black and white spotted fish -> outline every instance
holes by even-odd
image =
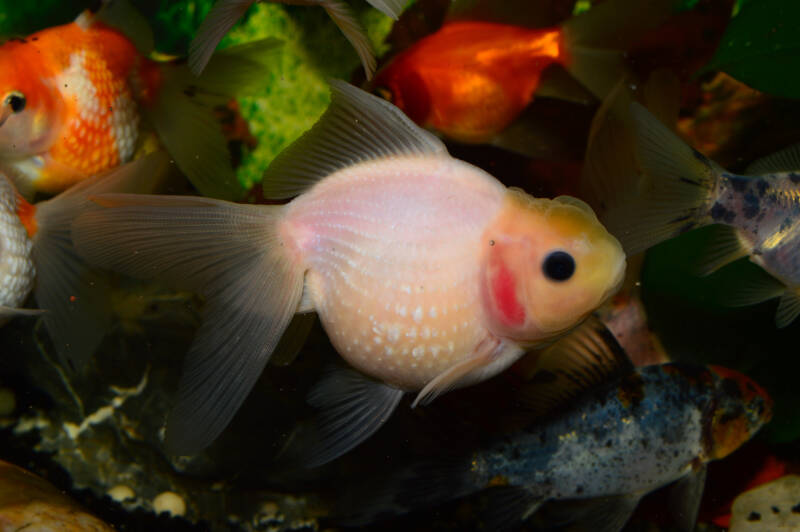
[[[632,104],[631,110],[635,132],[636,155],[645,175],[639,182],[635,203],[625,215],[608,222],[610,231],[618,237],[629,256],[668,239],[698,227],[716,225],[713,244],[698,261],[698,273],[708,274],[737,259],[748,257],[773,277],[754,283],[728,298],[733,305],[750,305],[780,296],[775,323],[780,327],[790,324],[800,313],[800,145],[795,145],[750,164],[744,176],[730,173],[689,146],[639,104]],[[620,177],[607,175],[610,182]]]
[[[771,417],[772,400],[760,386],[741,373],[721,367],[669,363],[634,369],[609,331],[587,324],[555,344],[544,356],[551,359],[530,382],[527,402],[542,415],[518,430],[493,434],[490,440],[468,453],[455,453],[406,468],[399,475],[381,478],[381,483],[353,513],[348,524],[357,524],[430,506],[483,491],[489,501],[488,509],[483,518],[486,530],[516,529],[528,518],[543,510],[535,519],[572,531],[617,532],[622,529],[644,495],[672,483],[673,515],[681,530],[693,530],[705,481],[706,463],[725,457],[751,438]],[[595,364],[588,372],[564,363],[565,359],[579,360],[586,357],[607,362],[604,372]],[[579,383],[573,395],[556,392],[558,379]]]

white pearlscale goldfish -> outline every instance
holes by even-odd
[[[103,195],[96,200],[109,208],[82,215],[73,226],[73,238],[80,252],[91,262],[142,277],[159,278],[198,290],[206,297],[204,321],[189,354],[178,403],[167,424],[168,445],[182,454],[203,449],[223,430],[246,397],[295,313],[316,311],[335,348],[348,363],[370,378],[354,372],[324,380],[312,396],[329,413],[313,463],[322,463],[342,454],[380,428],[406,392],[419,391],[416,402],[431,400],[440,393],[487,379],[513,363],[527,348],[550,340],[576,325],[617,290],[625,271],[625,256],[617,240],[604,229],[588,206],[574,198],[538,199],[504,185],[480,169],[451,157],[438,139],[418,127],[390,103],[342,82],[334,81],[332,104],[317,124],[273,162],[264,177],[264,194],[272,198],[298,197],[284,206],[244,205],[203,198]]]

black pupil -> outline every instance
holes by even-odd
[[[562,251],[554,251],[547,256],[543,264],[543,273],[550,279],[556,281],[564,281],[570,278],[573,274],[575,270],[575,262],[571,255]]]
[[[24,97],[20,95],[10,95],[6,100],[8,104],[11,108],[14,113],[18,113],[22,111],[25,107],[26,102]]]

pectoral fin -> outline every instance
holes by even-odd
[[[525,352],[517,345],[491,343],[487,340],[486,345],[480,349],[470,358],[454,365],[431,381],[421,390],[412,404],[412,408],[420,404],[428,404],[440,395],[454,389],[466,386],[487,379],[503,370],[519,358]]]
[[[670,487],[669,499],[670,513],[681,532],[690,532],[694,530],[704,489],[707,469],[704,465],[677,482]]]

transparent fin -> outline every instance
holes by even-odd
[[[391,416],[405,392],[369,378],[351,369],[337,369],[332,371],[313,387],[309,395],[309,403],[320,410],[310,427],[299,429],[305,434],[296,434],[290,443],[292,447],[289,456],[296,456],[295,460],[310,468],[325,464],[345,454],[373,435]]]
[[[540,353],[534,371],[525,386],[520,392],[519,399],[535,417],[543,416],[598,385],[629,374],[634,370],[634,366],[614,336],[599,319],[591,315],[587,320],[571,332]]]
[[[747,256],[750,250],[745,247],[744,243],[739,237],[736,229],[730,226],[716,224],[709,227],[710,234],[709,243],[703,250],[701,254],[692,260],[691,272],[700,276],[705,276],[732,262]]]
[[[325,0],[320,3],[354,48],[362,63],[367,80],[370,80],[374,74],[377,64],[375,56],[375,52],[365,30],[355,18],[346,3],[336,0]]]
[[[768,156],[759,159],[749,165],[744,173],[751,175],[784,172],[800,171],[800,144],[795,144]]]
[[[364,161],[408,155],[421,155],[444,156],[448,153],[442,142],[431,134],[418,127],[397,108],[385,100],[339,80],[331,80],[332,101],[328,109],[313,127],[274,159],[264,174],[263,185],[264,197],[278,199],[296,196],[321,179],[338,170]]]
[[[404,7],[407,2],[404,0],[367,0],[368,3],[391,18],[397,20],[402,12]]]
[[[420,391],[412,404],[412,409],[418,405],[427,405],[439,396],[449,391],[481,381],[494,375],[514,362],[525,352],[517,346],[501,344],[489,350],[480,351],[470,358],[454,365],[432,380]]]
[[[491,488],[485,492],[484,497],[485,501],[484,505],[486,509],[481,508],[478,512],[478,529],[502,532],[519,530],[523,523],[539,510],[545,500],[528,488],[509,486],[499,486]]]
[[[589,11],[568,20],[563,26],[565,35],[570,47],[577,46],[626,50],[632,45],[668,19],[676,7],[681,4],[680,0],[608,0],[600,3],[594,3]]]
[[[470,458],[457,453],[443,453],[438,457],[430,457],[406,467],[398,468],[391,474],[382,474],[356,484],[354,490],[344,490],[337,503],[337,522],[351,526],[366,525],[393,515],[400,515],[413,511],[432,507],[476,492],[484,488],[487,479],[481,478],[471,470]]]
[[[494,146],[535,159],[564,157],[569,153],[566,143],[554,133],[550,124],[545,123],[541,119],[523,111],[521,115],[502,131],[493,137],[489,143]]]
[[[221,40],[256,0],[218,0],[212,7],[198,29],[196,34],[189,47],[188,65],[193,74],[199,76],[203,71]]]
[[[637,493],[618,495],[579,500],[574,500],[556,503],[553,509],[548,508],[548,516],[559,522],[568,524],[567,530],[571,532],[620,532],[628,521],[635,510],[643,494]]]
[[[185,73],[181,81],[186,86],[197,91],[199,100],[212,95],[218,97],[210,103],[217,104],[225,104],[231,98],[235,96],[260,96],[265,88],[262,73],[269,68],[274,68],[275,51],[282,45],[282,41],[272,38],[266,38],[225,48],[216,52],[211,58],[201,76],[196,79]]]
[[[717,299],[721,304],[734,307],[755,305],[781,296],[787,289],[785,285],[765,272],[757,272],[750,276],[736,285],[735,289],[725,289],[718,295]]]
[[[643,171],[648,175],[643,184],[642,199],[638,203],[624,235],[620,235],[627,253],[633,254],[705,223],[710,206],[712,191],[721,170],[717,165],[687,145],[640,104],[634,103],[630,107],[635,128],[636,152]]]
[[[294,361],[304,345],[316,320],[316,314],[310,313],[304,314],[296,314],[288,326],[281,339],[275,348],[274,353],[270,359],[270,363],[277,366],[286,366],[290,364]]]
[[[612,90],[618,81],[629,75],[622,52],[614,50],[604,50],[576,45],[570,47],[571,60],[564,67],[583,85],[600,100],[604,99]]]
[[[595,101],[595,97],[584,85],[579,82],[562,67],[559,65],[552,65],[543,71],[540,81],[536,89],[535,93],[537,97],[549,97],[556,98],[580,104],[587,105]]]
[[[564,6],[548,2],[537,3],[536,8],[531,8],[530,0],[505,0],[501,2],[496,0],[450,0],[446,21],[455,21],[464,20],[516,25],[531,28],[542,28],[551,27],[563,21],[570,13],[564,13]]]
[[[705,464],[696,471],[693,471],[684,478],[679,480],[670,487],[669,492],[669,503],[670,513],[679,531],[684,532],[692,532],[695,528],[705,485],[707,468]]]
[[[38,316],[47,311],[40,309],[34,309],[14,308],[0,305],[0,319],[10,319],[19,316]]]
[[[180,169],[202,195],[223,199],[239,199],[244,193],[231,164],[227,141],[211,107],[197,102],[190,82],[194,79],[184,66],[165,64],[163,68],[163,83],[153,104],[145,107],[145,111],[159,138]]]
[[[101,8],[96,15],[95,19],[119,30],[132,41],[139,52],[144,55],[150,55],[155,50],[155,41],[150,24],[144,16],[133,6],[129,0],[104,0]]]
[[[775,318],[775,323],[778,328],[783,328],[791,324],[800,314],[800,297],[795,290],[786,290],[783,294],[780,299]]]
[[[108,298],[110,292],[105,275],[89,268],[73,248],[70,230],[72,222],[77,216],[96,207],[89,199],[94,194],[109,192],[152,192],[169,168],[169,160],[164,152],[158,152],[122,166],[106,174],[85,180],[52,199],[37,204],[35,218],[38,229],[33,238],[32,254],[37,273],[34,292],[38,307],[47,310],[42,320],[51,337],[62,364],[74,370],[82,370],[110,327],[111,316]]]
[[[285,208],[278,206],[241,205],[200,197],[113,195],[98,196],[97,202],[110,208],[95,210],[79,217],[73,226],[73,238],[80,253],[93,263],[141,278],[154,278],[197,291],[205,297],[200,327],[187,356],[176,405],[169,417],[167,425],[167,447],[176,454],[193,454],[208,446],[228,424],[251,390],[296,310],[302,294],[304,272],[286,253],[276,229]]]

